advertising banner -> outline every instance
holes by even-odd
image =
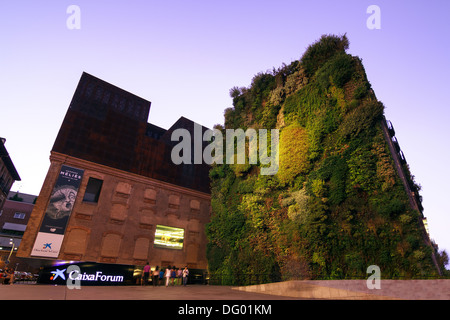
[[[51,257],[55,258],[58,256],[66,228],[68,222],[78,193],[84,171],[64,165],[61,168],[60,173],[53,189],[44,217],[31,253],[32,256]]]
[[[182,249],[184,240],[184,229],[180,228],[165,226],[161,225],[157,225],[156,227],[154,245],[155,247],[173,249]]]

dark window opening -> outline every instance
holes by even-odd
[[[90,177],[88,182],[84,196],[83,201],[97,203],[99,198],[103,182],[103,180],[101,180],[94,178]]]

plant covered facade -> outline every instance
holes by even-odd
[[[409,206],[408,196],[396,170],[380,124],[384,117],[384,106],[376,97],[367,78],[361,59],[345,52],[350,44],[346,36],[325,35],[306,50],[301,59],[269,72],[256,74],[248,88],[232,88],[233,107],[225,110],[225,123],[221,129],[254,128],[279,129],[279,168],[275,175],[259,175],[260,165],[242,164],[213,164],[210,174],[211,182],[212,216],[206,230],[208,239],[207,254],[210,274],[224,284],[247,284],[254,278],[258,283],[294,279],[333,279],[366,278],[368,265],[379,265],[382,278],[409,278],[435,276],[437,272],[432,260],[433,247],[423,241],[421,213]]]

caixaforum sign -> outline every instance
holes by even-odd
[[[91,285],[98,286],[123,285],[128,285],[133,283],[133,275],[134,267],[127,265],[104,264],[87,262],[85,263],[77,263],[56,265],[42,269],[37,282],[41,284],[51,284],[64,285],[77,283],[83,286]]]

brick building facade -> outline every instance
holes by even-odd
[[[0,210],[2,209],[5,201],[13,183],[21,180],[19,175],[5,146],[6,139],[0,137]]]
[[[25,265],[24,261],[15,257],[16,252],[20,245],[22,237],[26,229],[29,218],[33,209],[36,196],[25,194],[20,194],[17,192],[9,192],[8,197],[4,204],[3,209],[0,210],[0,269],[3,269],[7,266],[15,268],[17,266],[22,270],[28,270],[27,265]]]
[[[147,122],[151,103],[88,74],[83,73],[51,152],[50,167],[32,213],[17,256],[22,257],[135,265],[143,265],[148,261],[154,266],[174,265],[200,269],[207,269],[205,226],[210,217],[209,168],[206,164],[173,164],[170,157],[173,144],[170,138],[174,129],[183,128],[192,132],[195,123],[182,117],[168,131]],[[65,216],[66,222],[58,225],[55,221]],[[46,239],[61,239],[61,243],[55,246],[55,242]],[[39,238],[44,235],[46,240],[39,244]],[[71,185],[75,180],[79,180],[76,185]]]

